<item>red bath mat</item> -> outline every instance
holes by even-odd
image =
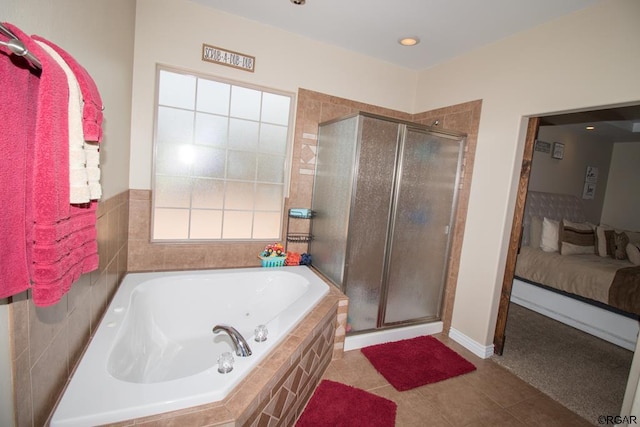
[[[394,427],[397,407],[395,402],[370,393],[364,390],[329,380],[322,380],[314,392],[306,407],[296,423],[296,427],[325,427],[329,426],[352,427]]]
[[[432,336],[420,336],[420,337],[382,344],[362,348],[361,351],[373,365],[398,391],[402,391],[437,382],[473,371],[476,367],[454,351]]]

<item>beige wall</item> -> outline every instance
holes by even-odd
[[[473,179],[454,310],[452,327],[479,343],[490,346],[493,337],[522,155],[527,116],[629,103],[640,100],[640,86],[636,83],[640,70],[640,55],[634,55],[640,35],[640,3],[636,0],[606,0],[594,6],[503,40],[420,73],[415,110],[425,110],[475,99],[483,100]]]
[[[637,186],[640,181],[640,143],[616,143],[613,147],[613,153],[611,161],[611,165],[601,219],[602,223],[608,224],[625,230],[640,230],[640,193]]]
[[[413,71],[376,60],[214,10],[186,0],[138,0],[136,23],[131,136],[131,158],[135,162],[130,171],[130,189],[151,189],[151,178],[155,68],[157,63],[174,66],[219,77],[296,93],[300,87],[357,101],[401,111],[409,112],[413,104],[417,74]],[[257,57],[254,73],[201,61],[202,42]]]
[[[581,199],[587,220],[595,224],[599,223],[605,196],[613,143],[603,141],[595,135],[583,135],[562,126],[544,126],[539,129],[538,139],[551,144],[552,151],[554,142],[565,143],[563,159],[553,159],[551,154],[538,151],[534,151],[529,184],[529,190],[565,194],[571,194]],[[591,199],[582,199],[586,170],[587,166],[597,167],[599,175],[596,185],[595,197]]]
[[[135,3],[129,0],[58,0],[51,2],[36,0],[3,0],[1,20],[16,25],[27,34],[37,34],[50,40],[66,50],[84,66],[96,82],[105,106],[103,127],[104,139],[100,149],[103,193],[105,199],[129,189],[128,175],[129,167],[129,143],[131,108],[131,95],[134,27],[135,19]]]
[[[103,197],[98,214],[98,239],[100,258],[99,270],[81,277],[70,292],[55,306],[37,309],[25,293],[6,301],[0,301],[0,343],[11,342],[8,358],[4,351],[0,356],[0,394],[5,405],[1,408],[0,425],[12,426],[15,418],[18,426],[43,425],[57,397],[97,321],[102,315],[108,299],[126,268],[126,252],[127,248],[129,147],[135,2],[128,0],[58,0],[51,2],[36,0],[3,0],[1,20],[15,25],[28,34],[37,34],[54,42],[66,50],[84,66],[96,81],[105,105],[104,139],[101,148],[101,161]],[[10,404],[11,386],[16,390],[16,414]]]

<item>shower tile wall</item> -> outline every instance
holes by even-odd
[[[100,263],[98,270],[82,276],[60,302],[50,307],[41,308],[34,305],[26,292],[13,297],[9,310],[10,331],[12,342],[13,376],[15,384],[16,417],[18,426],[44,426],[58,396],[68,379],[90,336],[94,332],[107,304],[127,270],[128,212],[129,191],[125,191],[99,204],[97,226]]]

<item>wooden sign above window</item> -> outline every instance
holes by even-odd
[[[202,59],[203,61],[215,63],[247,71],[254,72],[255,62],[255,57],[209,45],[203,43],[202,48]]]

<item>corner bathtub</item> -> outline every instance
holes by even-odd
[[[197,271],[128,274],[115,295],[51,419],[52,427],[98,425],[122,421],[222,400],[329,291],[329,286],[306,266],[274,268],[251,268]],[[218,324],[232,325],[243,335],[254,354],[248,357],[236,356],[229,336],[224,333],[212,334],[212,327]],[[230,351],[235,359],[233,370],[226,374],[219,373],[217,362],[219,354]],[[267,325],[268,333],[267,341],[259,342],[254,341],[254,329],[261,324]]]

